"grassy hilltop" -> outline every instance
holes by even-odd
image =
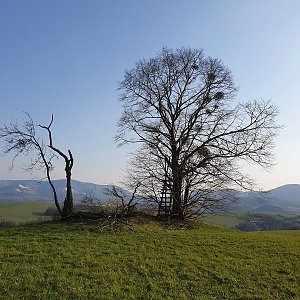
[[[164,230],[161,224],[153,222],[146,226],[138,224],[137,219],[132,229],[122,228],[117,231],[110,228],[101,228],[98,224],[75,223],[53,223],[5,228],[0,228],[0,294],[2,299],[300,299],[300,231],[291,231],[244,233],[207,225],[189,230]]]

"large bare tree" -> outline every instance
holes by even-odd
[[[44,170],[47,179],[51,188],[56,206],[61,216],[65,217],[73,214],[73,200],[71,184],[72,169],[74,160],[71,152],[69,149],[67,154],[62,151],[58,148],[54,146],[52,135],[51,127],[53,123],[53,114],[50,123],[47,125],[35,125],[30,115],[26,113],[26,119],[21,126],[17,122],[6,125],[2,128],[0,128],[0,139],[3,139],[5,148],[4,151],[6,154],[13,153],[12,166],[13,168],[15,159],[20,155],[31,156],[33,157],[30,162],[25,168],[26,170],[31,172],[36,168]],[[51,178],[51,172],[54,168],[53,164],[53,160],[55,157],[59,157],[63,158],[65,165],[65,173],[67,182],[66,187],[66,195],[62,209],[60,206],[59,201],[55,187]],[[41,138],[37,132],[37,127],[47,131],[47,143]]]
[[[134,187],[139,182],[140,191],[146,198],[156,202],[172,216],[182,219],[209,210],[219,209],[231,199],[230,188],[237,186],[244,188],[249,188],[251,180],[241,172],[240,165],[242,161],[252,162],[266,168],[272,165],[272,150],[274,137],[280,126],[276,124],[277,109],[269,101],[257,100],[241,103],[235,101],[236,90],[231,72],[219,59],[205,57],[202,50],[182,48],[177,50],[164,48],[155,58],[139,61],[134,68],[125,72],[124,80],[119,85],[123,93],[120,97],[123,107],[123,112],[118,123],[117,142],[121,145],[128,143],[140,143],[141,147],[133,156],[128,173],[127,182]]]

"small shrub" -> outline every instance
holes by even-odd
[[[16,223],[12,221],[0,220],[0,227],[13,227],[17,225]]]
[[[48,208],[47,208],[44,214],[44,216],[58,216],[60,215],[56,207],[50,207]]]

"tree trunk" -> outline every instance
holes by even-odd
[[[184,219],[182,203],[182,184],[183,180],[180,172],[178,164],[175,164],[175,166],[173,169],[173,177],[172,192],[171,190],[173,200],[171,212],[171,214],[174,218],[183,219]]]
[[[67,162],[66,160],[66,165],[65,170],[66,174],[67,184],[66,188],[67,188],[65,201],[64,202],[63,212],[63,216],[69,216],[73,214],[74,212],[73,202],[73,198],[71,184],[71,173],[72,163],[69,159]]]

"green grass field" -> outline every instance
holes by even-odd
[[[110,228],[101,228],[98,224],[74,223],[56,223],[0,228],[0,299],[198,299],[300,299],[300,231],[291,231],[244,233],[207,225],[203,225],[196,229],[186,230],[166,230],[161,228],[160,224],[154,222],[149,225],[134,225],[131,230],[124,228],[116,231]]]
[[[209,214],[204,216],[203,221],[208,224],[216,225],[228,228],[237,229],[244,231],[276,230],[300,229],[300,216],[294,215],[267,214],[261,213],[235,213],[225,212],[217,215]],[[256,225],[254,227],[253,225],[254,220]],[[253,226],[249,226],[250,223]],[[244,225],[247,224],[247,226]]]
[[[211,224],[220,226],[228,228],[235,228],[235,226],[239,224],[243,219],[245,217],[246,213],[236,213],[224,212],[226,213],[216,214],[217,215],[212,214],[208,214],[204,216],[204,222],[208,224]]]
[[[17,224],[24,222],[28,222],[45,219],[43,220],[50,219],[42,215],[47,208],[55,205],[51,202],[17,202],[19,203],[14,203],[0,204],[0,220],[3,220],[13,222]]]

